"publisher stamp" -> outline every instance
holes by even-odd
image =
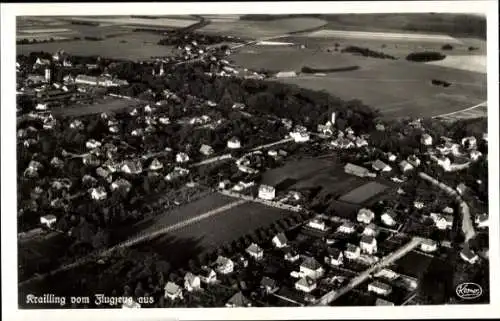
[[[456,292],[457,296],[463,299],[473,299],[477,298],[481,296],[483,292],[482,287],[478,284],[470,282],[466,282],[468,283],[463,283],[459,284],[456,288]]]

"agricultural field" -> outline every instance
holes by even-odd
[[[140,246],[139,247],[145,246],[166,257],[173,264],[180,264],[184,263],[191,258],[204,252],[212,250],[221,246],[253,231],[258,228],[268,226],[274,222],[293,213],[288,211],[266,206],[260,203],[248,202],[214,216],[209,219],[198,222]],[[195,216],[191,213],[198,213],[201,211],[188,211],[187,208],[181,210],[184,215],[191,216]],[[217,207],[211,203],[203,205],[203,211]],[[227,200],[224,196],[214,196],[209,200],[220,198],[216,202]],[[181,214],[173,213],[174,217]],[[231,199],[226,201],[229,202],[236,199]],[[169,214],[169,218],[164,218],[170,220],[171,214]],[[187,206],[191,209],[191,203]],[[208,199],[202,202],[207,203]]]
[[[199,32],[203,32],[217,34],[221,34],[238,37],[251,39],[278,36],[292,32],[296,32],[304,30],[319,28],[325,25],[326,21],[316,18],[302,18],[288,18],[269,21],[248,21],[229,19],[213,19],[210,24],[199,29]]]
[[[381,111],[386,118],[395,118],[403,116],[418,117],[432,117],[464,109],[478,104],[486,100],[486,75],[478,73],[404,61],[391,61],[372,58],[359,57],[360,60],[368,59],[380,61],[369,68],[362,68],[352,71],[334,73],[323,76],[303,75],[298,77],[281,79],[285,83],[294,84],[315,90],[324,90],[345,100],[358,99],[370,106]],[[433,78],[453,83],[450,87],[446,88],[435,86],[430,83]]]
[[[104,99],[93,104],[85,105],[74,105],[69,107],[57,108],[52,109],[52,114],[59,116],[80,117],[79,116],[94,114],[99,114],[105,112],[116,112],[121,110],[130,109],[137,107],[139,103],[129,100],[116,98],[111,98],[109,99]]]
[[[80,22],[91,22],[103,24],[127,25],[131,25],[153,27],[180,28],[187,27],[198,22],[199,21],[193,18],[193,19],[166,17],[155,19],[141,18],[118,16],[119,17],[107,16],[101,16],[97,17],[72,17],[67,19]]]
[[[427,64],[457,69],[464,70],[486,74],[487,69],[486,67],[487,59],[486,55],[471,55],[473,56],[468,55],[462,56],[464,55],[455,55],[451,56],[447,56],[444,60],[439,61],[431,62]]]
[[[369,182],[347,193],[339,198],[340,201],[357,204],[361,204],[373,197],[385,191],[389,187],[380,183],[376,182]]]
[[[412,251],[397,261],[396,260],[395,265],[393,268],[396,272],[416,278],[421,279],[424,273],[426,272],[433,261],[438,265],[441,260],[438,258],[434,258]],[[442,261],[441,264],[445,264]]]
[[[68,41],[61,43],[56,42],[48,43],[41,43],[21,45],[17,45],[17,54],[22,54],[27,55],[32,52],[37,52],[41,51],[50,52],[55,52],[63,47],[67,53],[82,56],[91,56],[96,55],[118,59],[139,60],[145,60],[155,56],[166,56],[170,55],[174,47],[170,46],[157,45],[162,36],[150,33],[140,32],[134,32],[128,34],[105,39],[101,41],[83,40]]]

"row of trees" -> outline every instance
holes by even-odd
[[[349,46],[345,48],[340,51],[343,52],[357,54],[367,57],[386,59],[397,60],[397,58],[391,55],[369,49],[370,48],[366,48],[355,46]]]

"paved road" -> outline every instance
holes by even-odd
[[[386,256],[366,270],[361,273],[350,281],[346,286],[336,291],[333,290],[321,297],[315,305],[324,306],[328,305],[340,297],[344,295],[354,288],[358,286],[370,278],[372,274],[380,270],[396,261],[414,249],[419,246],[424,239],[418,237],[414,237],[411,241],[400,248],[394,252]]]

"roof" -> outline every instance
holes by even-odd
[[[371,283],[370,284],[370,285],[381,289],[387,290],[387,291],[392,289],[393,288],[389,285],[385,283],[379,281],[375,281]]]
[[[368,170],[365,168],[357,165],[351,164],[353,163],[349,163],[345,165],[344,169],[347,170],[360,173],[366,173]]]
[[[206,277],[210,276],[210,274],[212,274],[216,272],[212,269],[206,266],[205,266],[201,268],[200,273],[201,276]]]
[[[190,272],[187,272],[184,278],[184,279],[190,283],[193,283],[197,277],[197,276]]]
[[[372,244],[375,239],[373,236],[367,235],[363,235],[361,238],[361,239],[360,243],[371,244]]]
[[[216,260],[216,264],[220,265],[224,265],[231,261],[229,258],[222,256],[218,256]]]
[[[275,238],[277,238],[279,242],[283,244],[287,242],[288,241],[284,233],[277,233],[279,234],[275,235]]]
[[[56,216],[51,214],[46,215],[43,216],[41,217],[47,220],[56,220]]]
[[[321,268],[321,266],[318,261],[314,258],[312,257],[308,257],[302,262],[301,267],[303,267],[307,268],[311,270],[317,270]]]
[[[172,282],[167,282],[166,286],[165,287],[165,292],[169,294],[176,294],[179,290],[180,292],[180,287],[176,284]]]
[[[394,303],[381,298],[377,298],[376,302],[375,303],[376,306],[392,306],[396,305]]]
[[[359,249],[356,245],[352,244],[347,244],[346,251],[349,252],[355,252]]]
[[[465,258],[469,259],[472,259],[477,256],[469,247],[465,247],[461,252],[461,256],[462,254]]]
[[[327,252],[331,257],[338,258],[341,254],[342,252],[337,248],[328,248]]]
[[[300,279],[295,283],[302,286],[308,287],[314,284],[315,284],[315,282],[312,278],[308,277],[305,277]]]
[[[238,292],[235,294],[229,299],[227,303],[231,305],[233,305],[237,307],[246,307],[251,302],[240,292]]]
[[[375,168],[381,170],[388,166],[388,165],[381,161],[381,160],[378,159],[371,165]]]
[[[258,244],[254,243],[252,243],[247,249],[248,252],[257,253],[262,251],[262,249]]]
[[[270,278],[266,276],[264,276],[261,280],[260,284],[263,286],[274,288],[277,285],[275,280]]]

